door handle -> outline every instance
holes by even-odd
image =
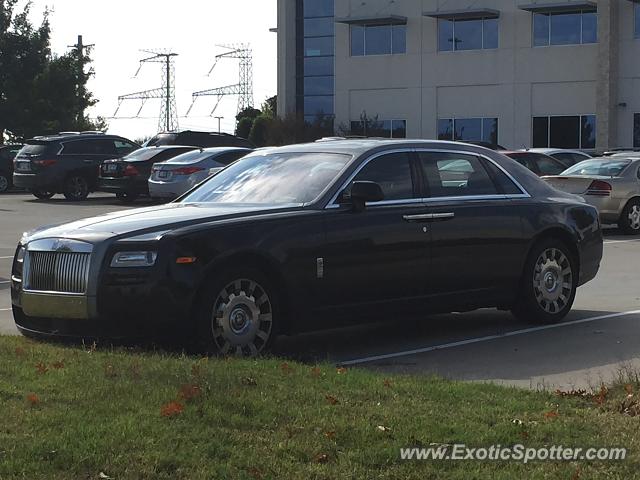
[[[88,159],[90,160],[85,159],[84,161],[83,159],[83,163],[85,163],[89,164],[94,162],[95,161]]]
[[[407,215],[403,216],[403,220],[410,222],[428,222],[441,221],[451,219],[455,217],[454,213],[450,212],[450,213],[421,214],[413,215]]]

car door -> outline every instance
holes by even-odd
[[[429,265],[429,250],[430,232],[421,224],[410,220],[425,213],[415,155],[409,151],[381,154],[365,163],[352,180],[359,181],[373,181],[380,185],[385,196],[383,201],[367,204],[364,211],[357,213],[349,206],[329,205],[325,211],[326,245],[318,264],[319,274],[322,278],[322,304],[329,315],[338,317],[363,320],[379,318],[397,314],[421,299],[429,291],[426,282]]]
[[[510,198],[528,196],[493,162],[472,154],[434,151],[418,151],[426,187],[429,193],[426,202],[429,212],[433,217],[429,224],[431,239],[431,293],[441,302],[455,309],[462,309],[466,306],[490,304],[503,298],[513,291],[519,280],[523,249],[526,243],[523,237],[521,221],[520,206]]]

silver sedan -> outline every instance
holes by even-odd
[[[619,156],[596,158],[581,162],[571,167],[560,175],[542,178],[556,188],[571,193],[580,195],[590,204],[599,209],[602,224],[617,224],[621,230],[628,234],[640,234],[640,154],[629,154],[624,156]]]
[[[160,199],[172,199],[178,197],[203,181],[213,174],[251,152],[250,149],[235,147],[218,147],[197,150],[183,154],[165,162],[157,163],[153,165],[151,176],[148,181],[150,197]]]

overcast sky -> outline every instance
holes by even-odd
[[[183,118],[191,103],[191,92],[238,83],[238,60],[226,60],[219,63],[210,77],[206,76],[214,61],[215,55],[224,52],[217,44],[250,43],[254,52],[254,89],[255,103],[258,107],[268,97],[276,94],[277,81],[276,74],[276,35],[268,30],[276,25],[276,0],[34,0],[33,20],[39,23],[42,10],[47,7],[51,8],[52,48],[55,53],[61,54],[69,50],[68,46],[76,43],[77,35],[83,34],[85,44],[95,44],[92,54],[94,61],[95,77],[89,86],[99,102],[89,114],[111,117],[117,108],[117,96],[161,86],[161,66],[157,64],[145,64],[137,78],[133,78],[143,54],[140,49],[169,49],[179,54],[176,61],[177,104],[181,129],[191,128],[217,130],[217,121],[209,116],[216,98],[200,98],[188,118]],[[141,119],[109,119],[110,131],[132,139],[154,134],[157,129],[160,100],[147,101],[140,115]],[[228,97],[222,101],[215,115],[225,116],[222,122],[223,131],[233,132],[238,97]],[[118,116],[131,117],[137,114],[140,103],[132,100],[122,105]]]

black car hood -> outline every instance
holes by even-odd
[[[229,204],[203,203],[172,203],[166,205],[121,211],[54,226],[41,227],[25,234],[23,241],[27,242],[44,238],[67,238],[87,241],[91,243],[114,237],[126,237],[131,235],[156,231],[162,232],[190,225],[246,216],[252,216],[299,209],[299,205],[281,205]]]

